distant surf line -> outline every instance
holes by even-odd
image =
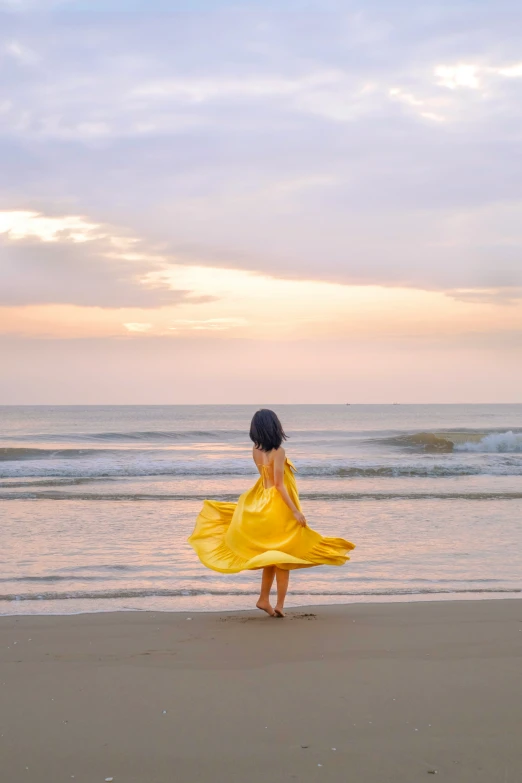
[[[392,500],[485,500],[522,500],[522,492],[491,492],[487,491],[453,492],[404,492],[304,492],[299,494],[302,500],[311,501],[337,501]],[[107,493],[63,492],[46,490],[38,492],[0,492],[0,501],[14,500],[35,501],[41,500],[62,501],[142,502],[201,501],[207,499],[209,493]],[[213,492],[216,498],[226,502],[234,502],[238,497],[238,493]]]

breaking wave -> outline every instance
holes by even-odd
[[[522,453],[522,433],[518,432],[508,431],[501,433],[492,433],[485,436],[478,441],[466,441],[462,443],[455,444],[455,450],[460,451],[480,453]]]
[[[378,442],[400,447],[406,450],[421,451],[428,453],[451,453],[455,451],[482,453],[522,453],[522,432],[510,431],[504,432],[473,432],[469,431],[457,432],[425,432],[403,435],[398,435],[388,438],[379,439]]]

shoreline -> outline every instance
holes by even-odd
[[[353,595],[349,601],[316,603],[310,600],[304,603],[293,603],[291,594],[287,600],[287,611],[302,611],[308,609],[322,609],[330,607],[348,608],[352,606],[360,606],[426,604],[496,601],[513,600],[522,600],[522,589],[499,591],[495,593],[487,591],[471,591],[460,593],[427,593],[383,595],[375,596],[375,600],[365,600],[366,596]],[[0,622],[5,618],[28,617],[66,617],[105,614],[127,614],[131,613],[142,614],[152,613],[181,615],[190,612],[200,615],[205,614],[212,615],[231,612],[235,613],[251,611],[254,607],[254,598],[259,594],[253,591],[249,596],[253,602],[250,606],[226,608],[220,607],[213,609],[207,606],[199,606],[193,605],[186,608],[177,606],[173,608],[165,606],[139,608],[135,606],[125,607],[112,607],[108,605],[115,599],[107,599],[104,608],[95,609],[91,606],[70,611],[11,612],[7,613],[0,612]],[[19,607],[34,604],[72,604],[81,599],[64,598],[50,601],[31,599],[13,600],[5,603]],[[173,597],[165,597],[165,604],[171,601]],[[91,599],[84,599],[91,604],[96,603]],[[231,599],[238,598],[233,593]],[[188,600],[194,596],[187,596]],[[100,605],[104,601],[100,598]]]
[[[174,778],[181,781],[255,783],[292,781],[332,783],[349,778],[362,783],[416,783],[432,773],[451,783],[515,783],[522,767],[522,747],[518,738],[522,721],[522,608],[516,598],[500,600],[415,602],[309,606],[289,610],[287,620],[276,620],[256,611],[186,612],[121,612],[52,616],[3,616],[0,620],[0,749],[5,783],[66,781],[90,783],[112,777],[116,783],[170,783]]]

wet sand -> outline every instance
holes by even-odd
[[[112,777],[115,783],[259,783],[267,781],[353,781],[357,783],[414,783],[432,779],[462,783],[519,783],[522,776],[522,600],[500,600],[317,607],[290,611],[286,620],[276,620],[258,613],[123,613],[49,617],[0,617],[0,783],[95,783]]]

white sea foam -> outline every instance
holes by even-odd
[[[515,433],[511,431],[487,434],[479,442],[467,441],[463,443],[455,444],[454,449],[456,451],[479,453],[522,453],[522,433]]]

